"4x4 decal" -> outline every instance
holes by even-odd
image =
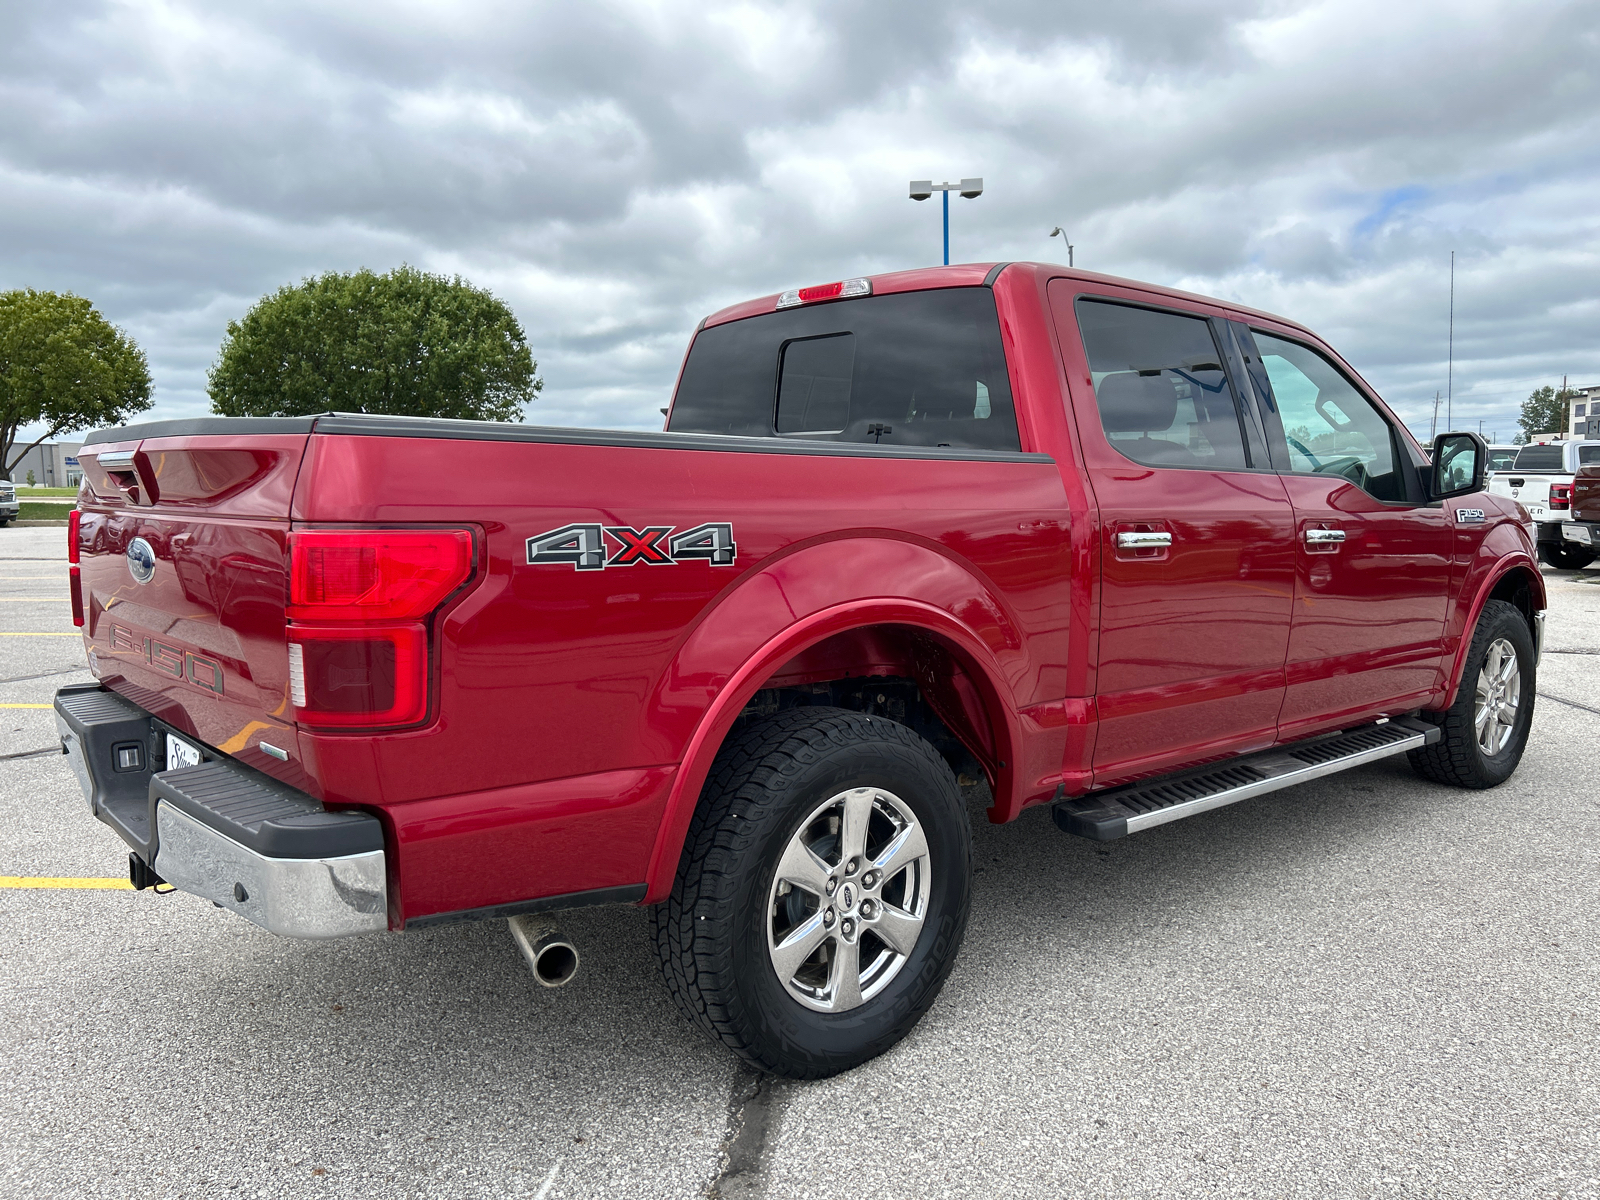
[[[733,566],[737,552],[731,522],[704,523],[674,534],[672,526],[650,526],[643,529],[597,524],[572,524],[529,538],[526,544],[527,563],[531,565],[571,564],[576,570],[598,570],[607,567],[642,565],[666,565],[687,560],[705,560],[716,566]],[[607,543],[607,537],[615,544],[615,550]]]

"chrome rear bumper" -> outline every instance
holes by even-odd
[[[63,750],[95,817],[117,831],[139,860],[165,882],[234,911],[269,931],[286,936],[323,939],[384,930],[388,926],[385,852],[381,824],[370,813],[329,811],[313,798],[207,747],[200,764],[171,770],[151,769],[165,763],[165,726],[125,697],[94,685],[63,688],[54,703]],[[148,872],[139,870],[134,884],[144,887]]]
[[[280,858],[263,855],[227,837],[163,800],[156,804],[158,847],[153,867],[167,883],[232,910],[273,933],[300,938],[322,939],[383,930],[387,927],[385,862],[383,850],[326,858]]]

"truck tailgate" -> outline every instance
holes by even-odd
[[[1550,489],[1552,482],[1569,480],[1570,476],[1560,475],[1536,474],[1511,471],[1490,475],[1488,491],[1493,494],[1511,498],[1522,504],[1536,522],[1553,519],[1549,509]],[[1555,516],[1565,516],[1564,512]]]
[[[308,439],[305,433],[162,437],[86,445],[78,455],[85,473],[78,538],[83,589],[85,641],[92,671],[104,683],[191,739],[236,757],[297,787],[306,788],[289,711],[285,611],[289,517],[293,488]],[[283,754],[283,760],[261,748],[263,741]]]

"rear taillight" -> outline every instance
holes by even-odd
[[[1567,508],[1570,504],[1573,488],[1572,484],[1551,484],[1549,492],[1549,504],[1551,508]]]
[[[300,530],[290,533],[289,657],[290,697],[298,718],[309,725],[330,728],[412,725],[426,718],[429,686],[428,618],[473,575],[474,537],[468,530]]]
[[[74,626],[83,627],[85,623],[84,606],[80,572],[79,534],[81,514],[76,507],[69,512],[68,521],[68,537],[67,558],[69,565],[69,585]]]

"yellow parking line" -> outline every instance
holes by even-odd
[[[0,876],[0,889],[83,889],[106,890],[135,890],[127,879],[107,878],[60,877],[32,877]]]
[[[0,709],[43,709],[52,708],[53,704],[37,703],[0,703]]]

